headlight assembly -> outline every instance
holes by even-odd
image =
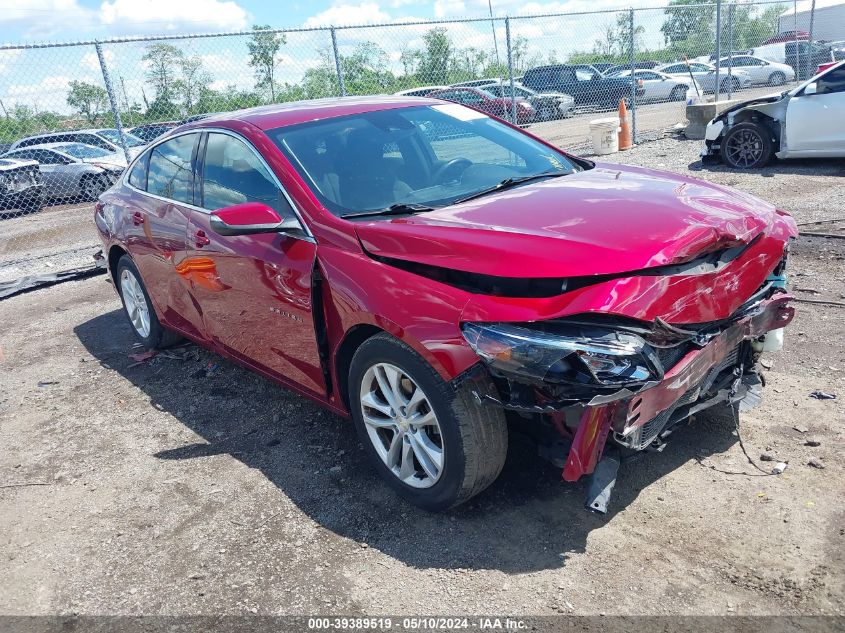
[[[568,325],[553,333],[513,324],[489,324],[467,323],[462,326],[463,336],[476,353],[489,365],[505,374],[516,375],[536,381],[617,387],[642,383],[657,376],[657,371],[649,360],[645,341],[635,334],[588,326]]]

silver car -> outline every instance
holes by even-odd
[[[123,153],[118,131],[113,128],[95,128],[73,131],[53,132],[27,137],[16,141],[10,146],[10,151],[18,149],[51,143],[79,143],[99,148],[111,153]],[[130,159],[134,158],[146,145],[145,141],[128,133],[124,133]]]
[[[655,70],[675,77],[689,79],[690,74],[705,93],[715,93],[716,79],[716,69],[714,65],[701,62],[674,62],[657,67]],[[731,69],[730,78],[728,74],[728,67],[724,64],[720,69],[720,93],[734,92],[751,87],[752,81],[748,73],[735,67]]]
[[[23,160],[36,160],[39,164],[44,187],[43,194],[45,198],[62,199],[81,197],[88,200],[94,200],[114,183],[127,166],[122,153],[116,154],[99,148],[77,143],[48,143],[10,151],[2,157]]]

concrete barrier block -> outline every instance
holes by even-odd
[[[686,138],[696,140],[702,140],[704,137],[707,123],[711,120],[719,113],[738,102],[738,100],[724,100],[717,102],[700,102],[686,106],[686,115],[688,122],[684,132]]]

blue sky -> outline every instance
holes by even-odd
[[[429,27],[398,24],[406,21],[487,16],[487,0],[174,0],[0,0],[0,43],[73,41],[159,34],[180,34],[245,30],[257,23],[286,28],[387,23],[395,27],[338,30],[340,53],[347,54],[362,42],[376,42],[385,52],[392,70],[401,72],[401,51],[421,47],[423,34]],[[7,109],[17,104],[68,114],[66,97],[70,81],[85,81],[103,85],[95,50],[90,46],[0,51],[0,100]],[[529,56],[565,60],[573,50],[590,50],[603,27],[616,19],[613,13],[576,16],[512,20],[512,34],[529,40]],[[255,81],[249,64],[245,37],[181,40],[175,42],[187,55],[199,57],[214,89],[251,89]],[[104,45],[106,60],[117,88],[128,104],[154,98],[145,79],[144,43]],[[295,84],[307,69],[319,65],[321,55],[332,42],[327,31],[287,34],[287,41],[277,60],[277,79]],[[653,4],[653,0],[492,0],[494,15],[528,15],[599,10]],[[449,36],[457,48],[473,47],[492,54],[495,34],[488,21],[446,25]],[[657,10],[642,15],[648,22],[648,39],[658,38],[664,12]],[[498,45],[504,51],[504,26],[500,21],[495,30]]]
[[[62,41],[131,35],[244,29],[255,23],[268,24],[279,28],[289,27],[390,22],[412,19],[448,18],[487,15],[489,0],[133,0],[0,0],[0,42],[9,43],[40,41]],[[494,14],[529,14],[591,10],[629,6],[644,3],[622,0],[492,0]]]

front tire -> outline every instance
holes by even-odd
[[[747,122],[738,124],[731,128],[722,140],[720,152],[723,162],[731,167],[739,169],[747,169],[763,167],[771,160],[774,152],[774,140],[772,134],[766,127],[753,123]]]
[[[772,73],[769,77],[769,86],[783,86],[786,82],[786,77],[785,73],[779,71]]]
[[[116,268],[115,281],[127,317],[134,333],[148,349],[157,349],[170,346],[182,339],[179,335],[164,328],[158,319],[147,291],[136,266],[128,255],[123,255],[120,259]]]
[[[688,88],[684,86],[679,85],[672,89],[669,98],[672,101],[685,101],[688,89]]]
[[[349,376],[349,403],[358,435],[381,477],[404,499],[426,510],[441,511],[465,502],[485,489],[497,478],[504,464],[507,452],[507,427],[502,410],[481,404],[472,393],[468,383],[457,384],[445,382],[431,366],[411,348],[391,335],[384,333],[370,338],[359,347],[352,360]],[[479,389],[493,390],[491,383]]]

